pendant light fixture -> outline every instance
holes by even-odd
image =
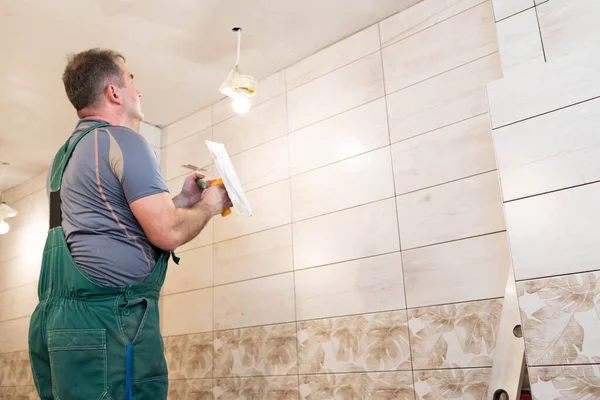
[[[258,85],[256,79],[251,76],[241,74],[239,67],[241,47],[241,37],[242,29],[239,27],[235,27],[231,30],[237,34],[237,57],[235,67],[228,75],[226,79],[222,84],[220,88],[220,92],[225,95],[232,98],[232,108],[236,113],[241,114],[248,112],[251,107],[251,99],[256,93]]]

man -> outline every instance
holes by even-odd
[[[132,86],[133,76],[127,69],[123,55],[110,50],[92,49],[70,57],[63,75],[65,90],[80,119],[74,133],[56,155],[48,179],[50,198],[50,228],[44,252],[38,290],[39,303],[31,318],[29,334],[29,350],[35,384],[41,399],[166,399],[168,385],[167,370],[159,327],[158,298],[172,251],[197,236],[211,218],[232,205],[222,184],[201,190],[195,182],[202,174],[195,173],[187,177],[180,194],[171,200],[160,172],[156,156],[143,137],[137,133],[143,117],[140,105],[141,94]]]

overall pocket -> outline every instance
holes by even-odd
[[[96,400],[104,397],[107,390],[106,334],[104,329],[61,329],[61,330],[48,330],[48,347],[52,379],[53,393],[58,400]]]

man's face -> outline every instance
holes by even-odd
[[[130,118],[142,121],[144,118],[141,108],[141,94],[133,85],[133,80],[134,76],[130,73],[125,65],[122,61],[116,61],[122,71],[124,84],[121,89],[124,96],[123,106],[125,107],[127,114]]]

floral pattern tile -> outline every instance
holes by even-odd
[[[537,366],[579,364],[581,358],[591,360],[600,355],[600,273],[585,273],[579,274],[517,282],[528,365]]]
[[[477,368],[471,369],[457,368],[457,365],[448,364],[444,366],[454,369],[446,369],[431,371],[415,371],[415,391],[417,395],[416,400],[442,400],[451,399],[474,400],[486,400],[488,393],[489,383],[491,376],[491,368]]]
[[[438,369],[451,364],[457,367],[490,367],[497,338],[502,308],[502,299],[477,301],[461,304],[454,304],[409,310],[409,319],[410,339],[413,361],[413,369],[418,370],[425,370]]]
[[[215,385],[213,391],[215,400],[257,400],[261,399],[276,400],[298,400],[298,375],[290,375],[288,376],[261,377],[243,378],[239,377],[231,378],[219,378],[215,379]]]
[[[365,371],[380,371],[411,370],[410,348],[408,338],[407,316],[406,311],[389,312],[298,322],[299,353],[298,357],[300,373],[305,374]]]
[[[214,372],[216,377],[284,375],[297,374],[297,350],[296,323],[264,326],[215,332],[214,346],[215,352]]]
[[[548,367],[529,367],[529,374],[533,398],[539,400],[595,400],[600,399],[600,365],[589,365],[550,366]],[[600,362],[598,358],[589,360],[580,355],[580,362]]]
[[[0,354],[0,386],[23,386],[34,385],[28,353],[27,351],[20,351],[18,352],[4,353]]]
[[[4,400],[40,400],[37,392],[35,386],[21,386],[19,387],[0,387],[0,398]]]
[[[213,335],[211,331],[207,333],[191,334],[187,335],[167,337],[164,338],[165,355],[169,371],[169,379],[189,379],[212,378],[213,374]]]
[[[300,400],[338,399],[342,400],[361,399],[392,400],[415,400],[412,372],[408,371],[399,371],[395,372],[367,373],[300,375]]]
[[[213,379],[191,379],[189,380],[169,380],[168,400],[213,400]]]

